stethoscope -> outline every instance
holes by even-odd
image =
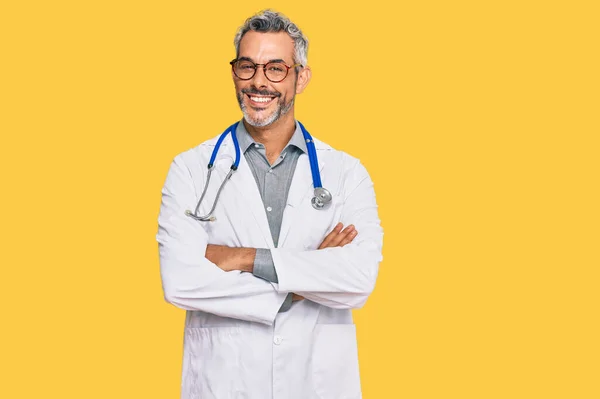
[[[193,213],[189,210],[185,210],[185,214],[199,221],[215,221],[216,217],[212,216],[221,193],[226,183],[238,168],[240,160],[240,147],[235,132],[239,122],[236,122],[225,130],[220,136],[212,153],[208,166],[206,182],[201,196]],[[219,188],[212,206],[208,214],[202,216],[198,214],[200,206],[206,194],[212,172],[214,168],[214,163],[221,145],[228,134],[231,134],[234,145],[236,157],[234,162],[231,166],[230,170],[224,179]],[[307,145],[308,154],[312,175],[314,191],[314,195],[311,201],[313,207],[318,210],[323,208],[332,201],[332,195],[327,189],[323,188],[320,175],[316,150],[312,137],[301,123],[298,121],[300,127]]]

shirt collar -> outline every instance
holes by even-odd
[[[256,143],[252,136],[248,133],[242,119],[238,124],[237,128],[235,133],[239,143],[241,152],[244,153],[247,151],[250,146]],[[296,127],[293,135],[287,145],[285,146],[284,151],[288,146],[292,145],[296,147],[305,153],[308,153],[308,151],[304,137],[303,133],[297,121],[295,121]]]

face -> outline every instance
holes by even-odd
[[[238,101],[247,123],[256,127],[264,127],[286,118],[294,119],[293,110],[295,95],[302,92],[310,79],[310,68],[301,68],[300,73],[296,73],[294,68],[290,69],[288,74],[283,81],[275,83],[268,80],[264,74],[263,67],[259,65],[254,76],[249,80],[241,80],[232,72]],[[240,42],[238,59],[246,59],[258,64],[264,64],[275,60],[282,61],[289,66],[294,65],[294,41],[286,32],[270,33],[262,33],[251,31],[245,34]]]

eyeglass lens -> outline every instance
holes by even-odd
[[[288,69],[286,65],[282,63],[276,62],[269,62],[264,67],[264,72],[267,78],[273,82],[277,82],[282,81],[286,77],[288,73]],[[253,62],[245,60],[234,62],[234,66],[233,64],[235,74],[241,79],[248,79],[252,78],[255,73],[256,69],[258,68]]]

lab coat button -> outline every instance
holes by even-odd
[[[268,207],[265,209],[269,212],[273,211],[272,210],[272,207]]]
[[[273,341],[275,345],[280,345],[282,343],[283,339],[283,338],[279,336],[275,336]]]

